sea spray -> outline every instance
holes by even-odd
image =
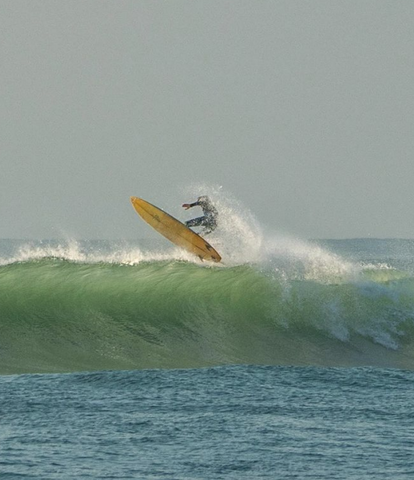
[[[258,221],[250,210],[232,195],[228,192],[224,191],[220,186],[214,186],[202,184],[192,185],[187,188],[188,196],[194,198],[203,195],[209,195],[219,213],[218,220],[218,229],[208,236],[208,240],[219,252],[227,265],[237,265],[249,263],[256,263],[261,260],[263,251],[263,234],[262,229]],[[186,215],[194,215],[192,210]]]

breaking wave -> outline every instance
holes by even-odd
[[[290,239],[262,242],[252,261],[240,264],[230,257],[225,258],[225,266],[204,264],[175,249],[159,252],[124,245],[109,249],[99,242],[85,247],[76,242],[20,245],[18,250],[3,258],[0,271],[0,373],[79,371],[83,370],[198,367],[227,364],[316,365],[330,366],[361,365],[393,366],[410,369],[414,367],[414,280],[409,273],[378,263],[358,263],[347,261],[317,245]]]

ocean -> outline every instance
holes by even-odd
[[[241,227],[244,233],[231,242],[224,236],[209,239],[223,257],[223,264],[206,264],[162,241],[0,240],[0,478],[55,479],[117,478],[167,479],[412,479],[414,470],[414,240],[368,239],[304,241],[288,237],[259,234]]]

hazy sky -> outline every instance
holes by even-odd
[[[179,204],[189,200],[186,187],[196,182],[222,186],[245,205],[266,228],[307,238],[392,237],[414,237],[414,1],[346,0],[157,1],[89,0],[0,0],[0,209],[2,238],[132,238],[149,236],[149,228],[134,214],[128,196],[140,196],[176,214]]]

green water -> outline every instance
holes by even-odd
[[[217,266],[173,260],[147,260],[133,264],[62,257],[41,257],[8,262],[0,267],[0,373],[46,372],[63,372],[87,370],[151,368],[187,368],[229,364],[353,366],[371,365],[414,368],[413,333],[414,303],[413,296],[414,283],[410,273],[394,268],[375,268],[373,264],[348,271],[338,270],[337,265],[327,271],[326,262],[315,272],[315,265],[300,268],[292,261],[287,265],[271,259],[264,263],[233,266]],[[339,260],[335,257],[329,258],[330,265]]]

